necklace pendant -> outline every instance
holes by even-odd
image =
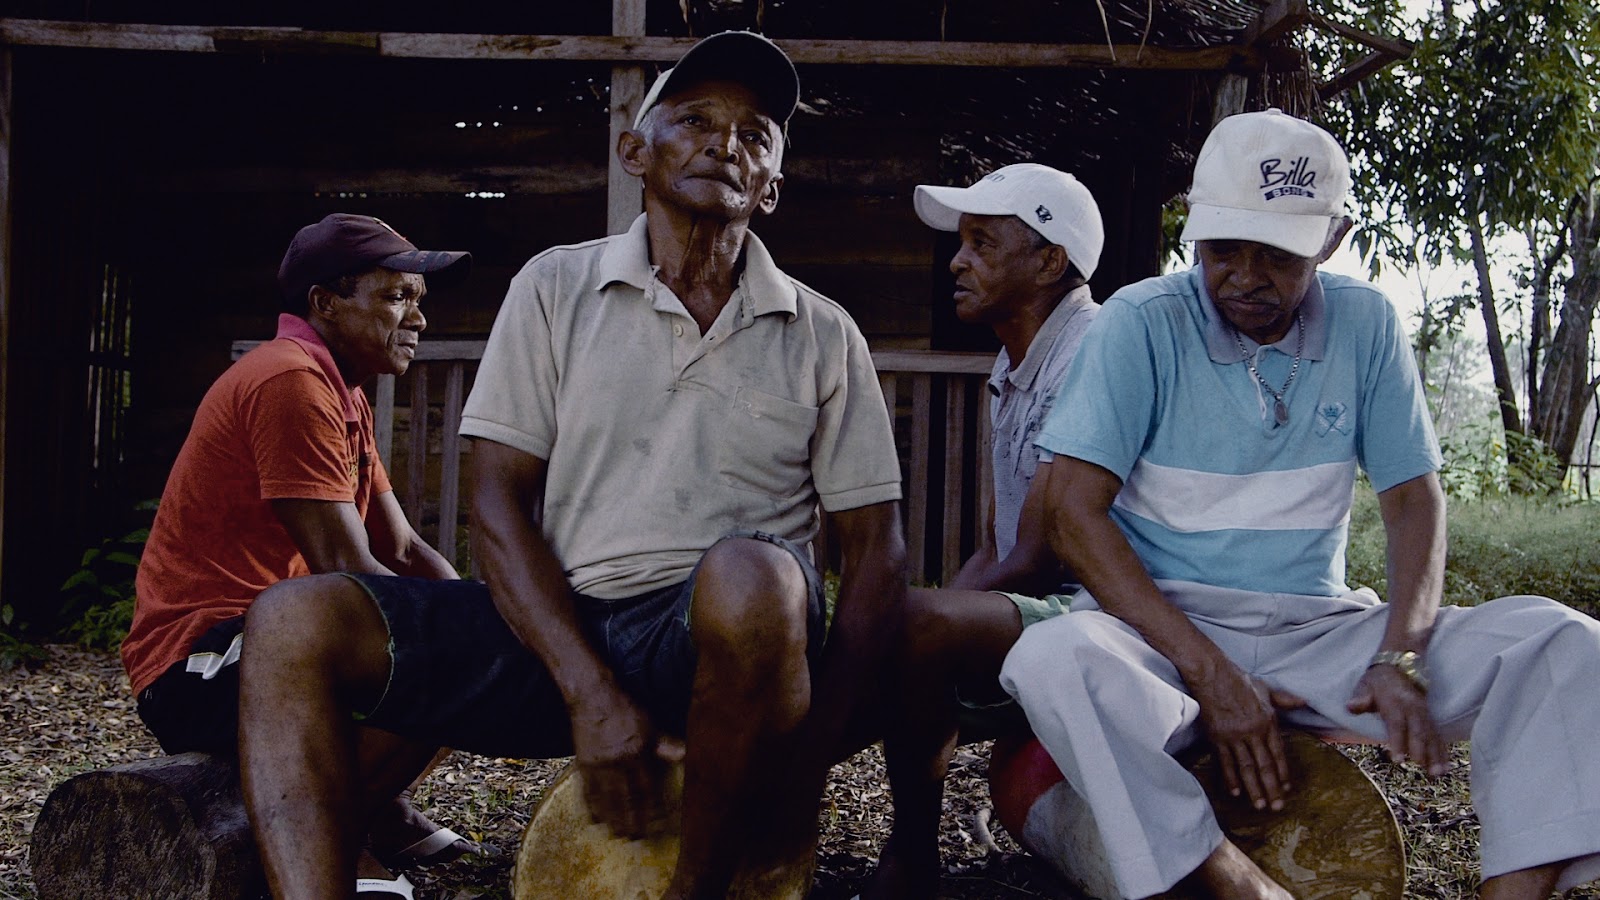
[[[1287,406],[1281,398],[1275,399],[1274,410],[1274,417],[1277,426],[1281,427],[1286,425],[1289,421],[1289,414]]]

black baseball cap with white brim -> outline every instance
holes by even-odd
[[[764,36],[749,31],[727,31],[705,37],[684,53],[675,66],[661,73],[655,80],[641,103],[634,121],[635,129],[640,126],[649,110],[664,98],[703,82],[716,80],[729,81],[747,86],[756,94],[764,112],[781,126],[785,126],[798,105],[799,93],[798,77],[792,63],[784,52]]]

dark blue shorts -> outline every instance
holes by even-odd
[[[376,706],[362,717],[363,723],[432,745],[446,746],[483,755],[519,758],[567,757],[572,751],[566,702],[539,658],[516,637],[495,608],[486,584],[349,574],[372,596],[389,627],[393,663],[388,687]],[[668,734],[683,735],[697,657],[689,626],[697,568],[685,582],[626,599],[610,600],[574,595],[583,634],[611,666],[624,690],[650,715],[657,728]],[[754,538],[786,549],[802,567],[809,587],[809,654],[814,664],[822,647],[825,626],[823,587],[807,553],[788,540],[760,532],[738,532],[727,537]]]

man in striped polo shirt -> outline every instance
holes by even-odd
[[[1371,284],[1317,271],[1351,226],[1342,209],[1349,182],[1347,159],[1331,135],[1310,124],[1273,110],[1230,117],[1213,130],[1197,160],[1184,239],[1197,241],[1198,267],[1129,286],[1104,303],[1036,444],[1053,457],[1041,466],[1049,543],[1085,584],[1070,613],[1026,630],[1007,659],[1000,676],[1073,788],[1091,806],[1122,895],[1150,897],[1179,883],[1228,899],[1291,897],[1223,836],[1200,785],[1171,755],[1205,740],[1215,749],[1227,787],[1261,809],[1278,809],[1291,788],[1279,725],[1359,735],[1437,775],[1447,769],[1449,740],[1474,740],[1473,798],[1482,826],[1483,898],[1541,897],[1600,876],[1600,712],[1587,693],[1600,681],[1600,623],[1543,597],[1507,597],[1470,609],[1440,606],[1446,543],[1440,454],[1405,334],[1388,300]],[[1388,536],[1388,602],[1344,584],[1344,552],[1357,468],[1376,490]]]

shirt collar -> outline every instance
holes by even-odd
[[[1224,320],[1212,301],[1206,288],[1201,265],[1197,264],[1188,273],[1198,296],[1204,321],[1202,326],[1210,360],[1221,365],[1242,362],[1256,344],[1247,336],[1239,335],[1239,340],[1235,339],[1235,330]],[[1299,309],[1305,331],[1304,347],[1300,349],[1301,358],[1308,360],[1321,360],[1325,358],[1327,338],[1327,318],[1325,297],[1319,272],[1314,278]],[[1279,341],[1271,345],[1287,356],[1294,356],[1299,341],[1297,329],[1292,328]],[[1241,342],[1246,346],[1242,352],[1239,346]]]
[[[282,313],[279,317],[276,338],[289,340],[300,346],[318,365],[341,399],[345,421],[358,422],[359,416],[355,403],[353,393],[346,383],[336,364],[328,347],[308,321],[292,314]]]
[[[782,313],[792,318],[796,315],[798,290],[793,282],[778,268],[762,242],[753,232],[747,231],[743,251],[743,268],[735,294],[743,293],[747,296],[753,317],[772,313]],[[602,254],[598,269],[598,287],[602,290],[612,284],[620,282],[650,294],[649,285],[655,276],[656,268],[650,261],[646,216],[642,214],[634,220],[628,231],[608,242]]]
[[[1056,338],[1069,321],[1078,313],[1094,304],[1090,288],[1086,283],[1068,292],[1052,311],[1033,338],[1020,365],[1010,369],[1008,352],[1002,348],[1001,354],[1007,366],[991,378],[991,388],[997,393],[1003,386],[1003,382],[1008,381],[1019,390],[1031,390]]]

